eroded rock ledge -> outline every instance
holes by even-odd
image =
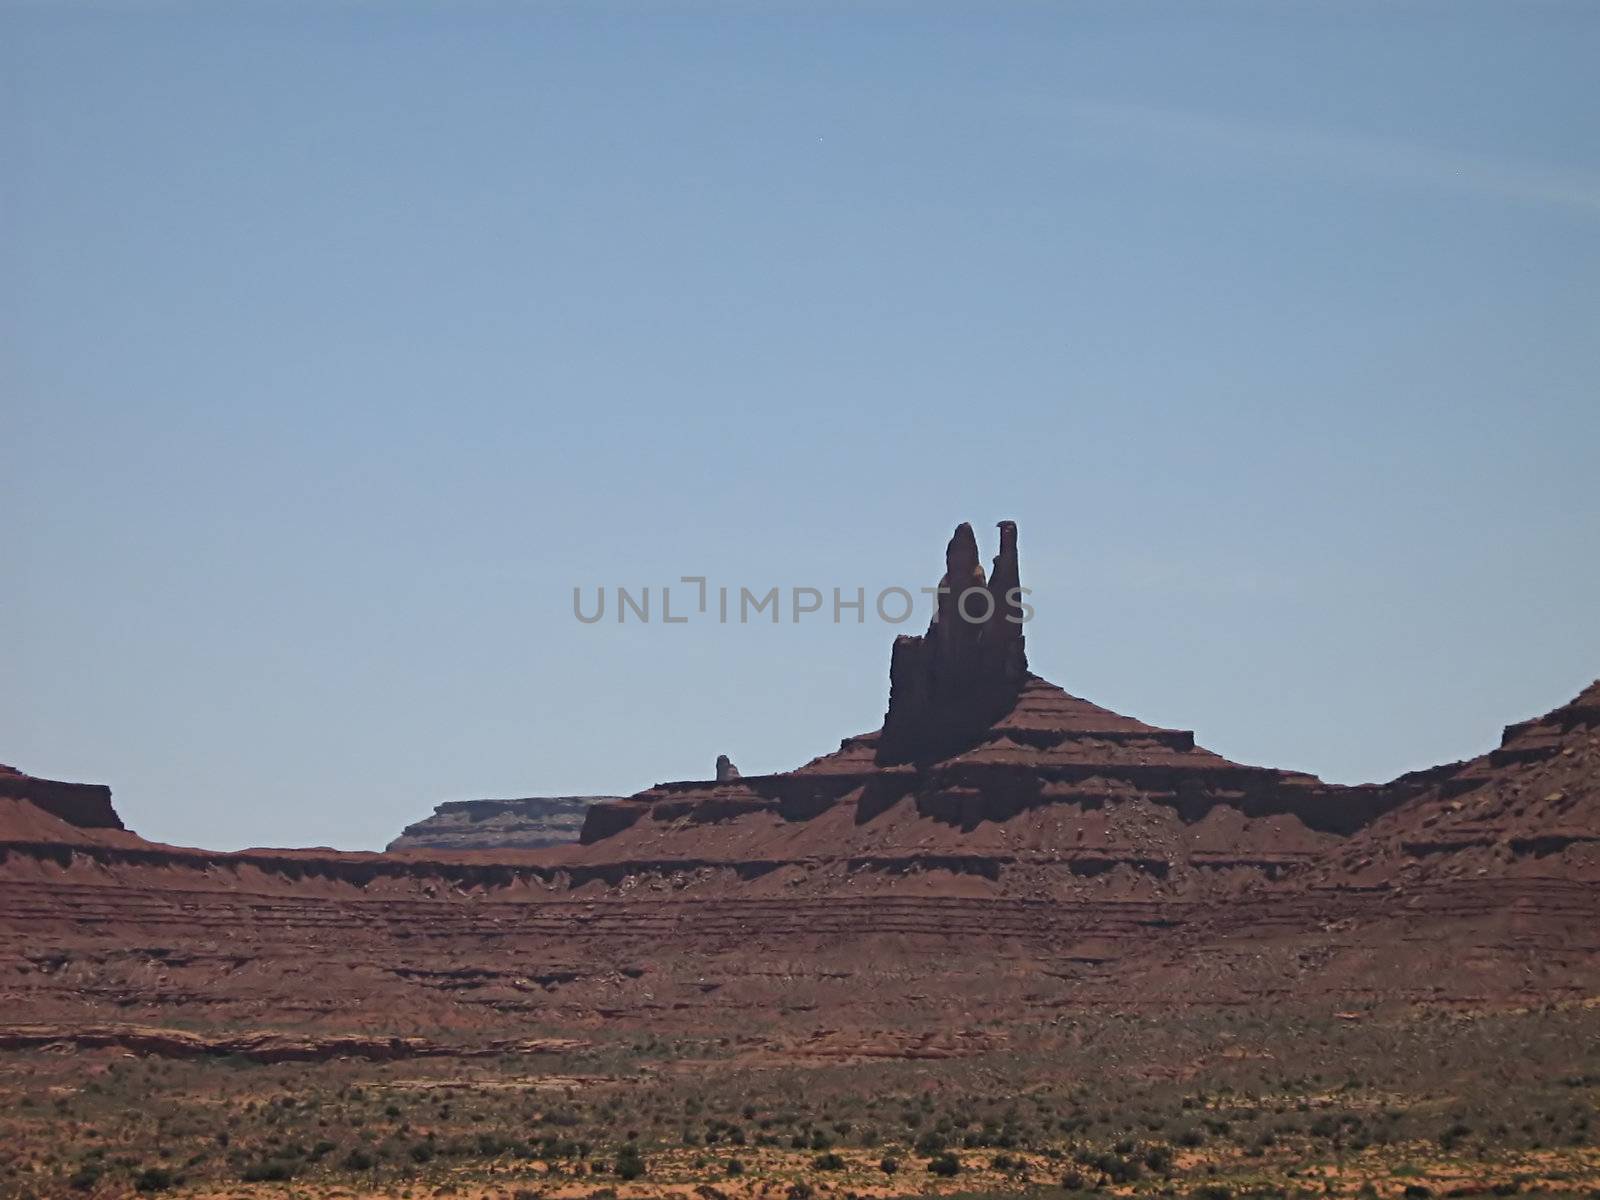
[[[405,828],[399,837],[388,845],[386,851],[539,849],[577,841],[588,810],[597,803],[620,799],[613,796],[561,796],[455,801],[439,804],[430,816]]]

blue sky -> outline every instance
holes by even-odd
[[[892,626],[578,624],[572,587],[666,584],[687,573],[750,587],[931,585],[951,526],[970,519],[990,555],[996,519],[1018,520],[1034,669],[1072,691],[1153,722],[1189,728],[1221,754],[1356,782],[1483,751],[1507,722],[1554,707],[1600,673],[1600,336],[1600,9],[1588,4],[188,4],[152,2],[0,6],[0,421],[8,454],[0,489],[0,759],[40,775],[111,782],[126,820],[148,837],[194,844],[376,846],[445,798],[637,790],[661,779],[704,776],[722,751],[748,772],[790,768],[882,718]]]

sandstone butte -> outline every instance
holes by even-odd
[[[876,1053],[951,1055],[1082,1009],[1156,1010],[1201,1005],[1272,1005],[1355,1013],[1405,1006],[1511,1006],[1588,1000],[1600,975],[1600,681],[1544,717],[1511,725],[1491,753],[1374,785],[1335,787],[1306,774],[1235,763],[1196,745],[1191,732],[1150,726],[1074,696],[1031,673],[1011,591],[1020,581],[1016,529],[1007,521],[988,573],[966,524],[950,539],[942,582],[950,589],[926,634],[894,641],[885,723],[790,772],[666,784],[587,808],[580,843],[536,850],[212,851],[150,843],[123,829],[105,789],[0,771],[0,1047],[56,1040],[281,1057],[476,1053],[623,1026],[780,1040],[792,1048],[871,1045]],[[955,596],[972,587],[990,591],[994,614],[979,625],[954,612]]]

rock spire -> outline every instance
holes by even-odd
[[[939,584],[935,613],[925,635],[897,637],[892,650],[890,701],[877,758],[880,763],[939,760],[975,743],[992,724],[1014,704],[1028,676],[1023,620],[1025,612],[1017,558],[1017,531],[1014,521],[999,522],[1000,546],[987,579],[981,564],[977,542],[970,524],[959,524],[946,548],[946,570]]]

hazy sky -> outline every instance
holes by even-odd
[[[1504,725],[1561,704],[1600,672],[1600,6],[1588,3],[934,4],[148,3],[0,7],[0,346],[0,759],[42,776],[110,782],[127,823],[149,837],[192,844],[378,846],[445,798],[638,790],[658,780],[705,776],[724,751],[747,773],[791,768],[882,718],[893,625],[577,623],[572,587],[661,585],[693,573],[730,586],[913,587],[935,583],[950,528],[971,519],[991,556],[996,519],[1018,520],[1033,667],[1074,693],[1197,736],[1227,756],[1359,782],[1486,750]]]

